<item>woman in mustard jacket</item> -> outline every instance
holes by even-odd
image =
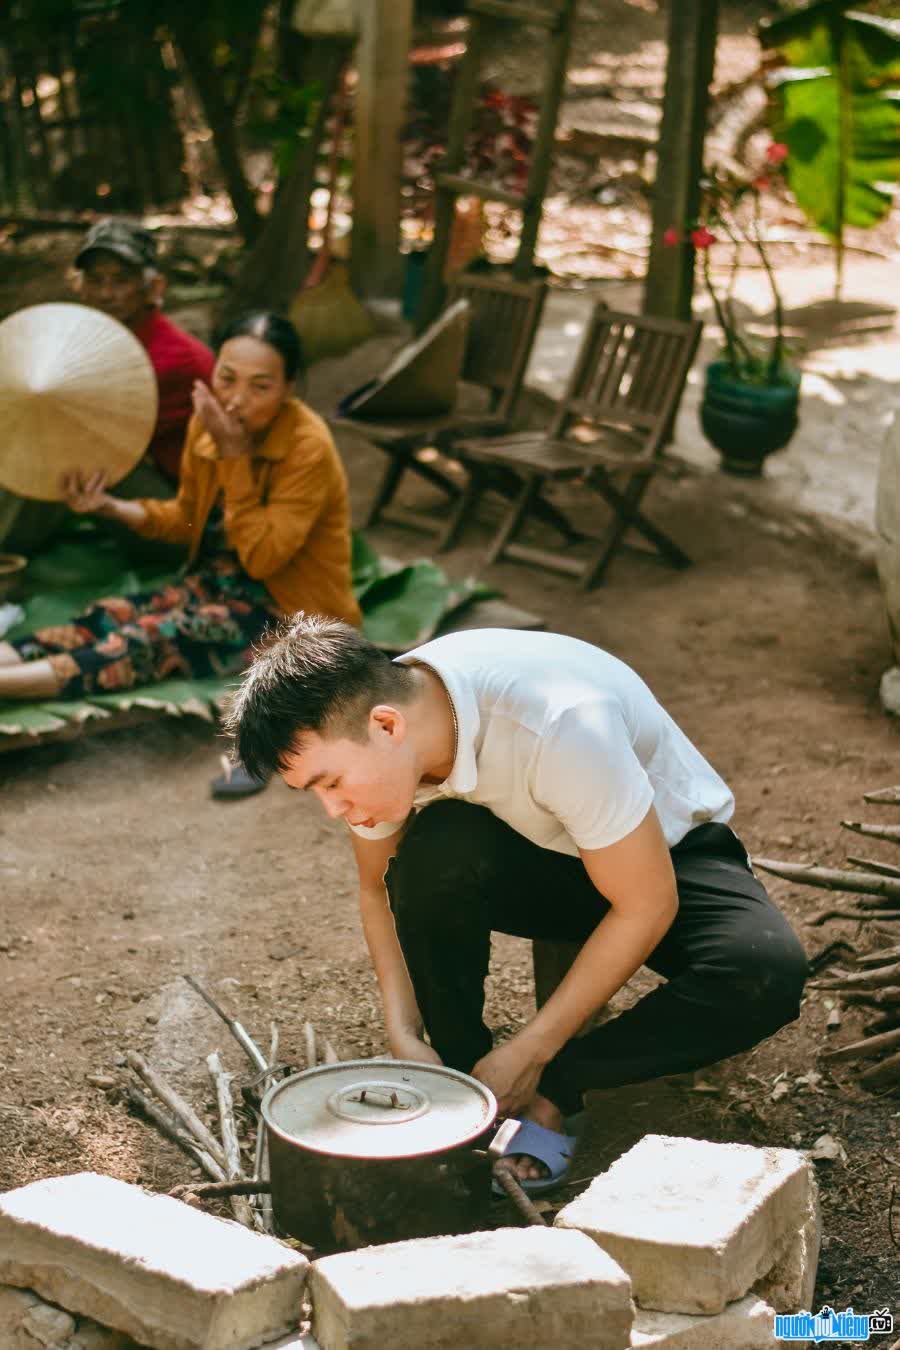
[[[198,382],[193,389],[194,414],[188,428],[177,498],[124,500],[108,494],[103,471],[85,479],[75,472],[65,480],[66,500],[72,510],[117,521],[143,536],[186,546],[187,568],[179,580],[159,591],[105,598],[68,623],[45,628],[11,643],[0,642],[0,698],[77,698],[178,677],[189,678],[240,670],[251,647],[273,617],[300,609],[327,614],[357,625],[361,617],[351,587],[350,515],[346,474],[326,424],[291,393],[302,360],[299,339],[288,320],[264,312],[236,320],[221,334],[211,389]]]

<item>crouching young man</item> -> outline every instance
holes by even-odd
[[[482,629],[444,636],[392,661],[348,625],[300,614],[282,628],[256,658],[236,696],[228,721],[238,755],[252,775],[279,770],[290,787],[315,793],[328,815],[347,821],[358,867],[362,924],[382,995],[390,1051],[398,1058],[444,1064],[471,1073],[494,1091],[502,1112],[527,1120],[513,1144],[521,1180],[543,1190],[563,1177],[573,1141],[559,1132],[586,1092],[698,1068],[751,1047],[797,1017],[807,965],[802,947],[750,868],[746,851],[727,823],[735,806],[730,790],[628,666],[593,645],[562,635]],[[515,1036],[495,1049],[482,1017],[491,932],[582,943],[579,956],[552,996]],[[644,964],[666,980],[633,1007],[580,1037],[577,1030]]]

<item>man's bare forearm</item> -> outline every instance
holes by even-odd
[[[388,1038],[393,1053],[397,1053],[403,1037],[423,1038],[423,1022],[396,932],[393,915],[389,906],[383,883],[379,889],[373,887],[360,890],[360,912],[364,934],[380,989]]]

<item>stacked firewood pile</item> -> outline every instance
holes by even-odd
[[[900,1084],[900,867],[859,856],[847,855],[853,871],[755,858],[755,867],[795,883],[856,896],[853,905],[839,902],[826,907],[806,920],[817,927],[833,919],[859,920],[860,951],[855,943],[840,939],[828,946],[811,964],[814,974],[837,959],[852,963],[852,968],[831,969],[826,977],[815,980],[814,988],[838,992],[844,1003],[873,1010],[862,1039],[823,1054],[825,1063],[852,1062],[866,1064],[859,1073],[860,1083],[872,1090],[885,1090]],[[859,835],[900,845],[900,825],[841,821],[842,827]],[[900,805],[900,785],[863,794],[867,804]]]
[[[224,1022],[252,1066],[252,1078],[242,1086],[243,1111],[236,1111],[231,1087],[234,1075],[227,1072],[217,1051],[208,1054],[206,1061],[218,1108],[220,1137],[216,1136],[169,1081],[136,1052],[128,1052],[125,1061],[136,1077],[125,1087],[128,1104],[168,1140],[176,1144],[209,1179],[210,1183],[178,1186],[171,1194],[191,1202],[228,1198],[234,1218],[251,1229],[274,1233],[265,1128],[258,1106],[269,1085],[294,1070],[290,1065],[278,1063],[278,1028],[273,1022],[268,1056],[264,1054],[239,1021],[229,1016],[191,976],[184,977]],[[248,1177],[241,1150],[239,1120],[255,1120],[252,1175]],[[317,1065],[319,1052],[315,1028],[306,1022],[304,1031],[306,1068]],[[323,1041],[323,1063],[336,1063],[340,1057],[328,1040]]]

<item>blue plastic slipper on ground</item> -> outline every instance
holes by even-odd
[[[239,763],[233,764],[223,755],[223,773],[211,781],[211,795],[217,799],[237,799],[253,795],[265,789],[269,782],[269,776],[261,779],[251,776],[244,766]]]
[[[517,1178],[522,1189],[529,1194],[540,1194],[560,1185],[567,1178],[577,1140],[577,1135],[565,1135],[541,1126],[525,1118],[502,1156],[527,1155],[548,1168],[549,1176],[537,1178]],[[492,1184],[493,1193],[502,1196],[506,1194],[495,1179]]]

